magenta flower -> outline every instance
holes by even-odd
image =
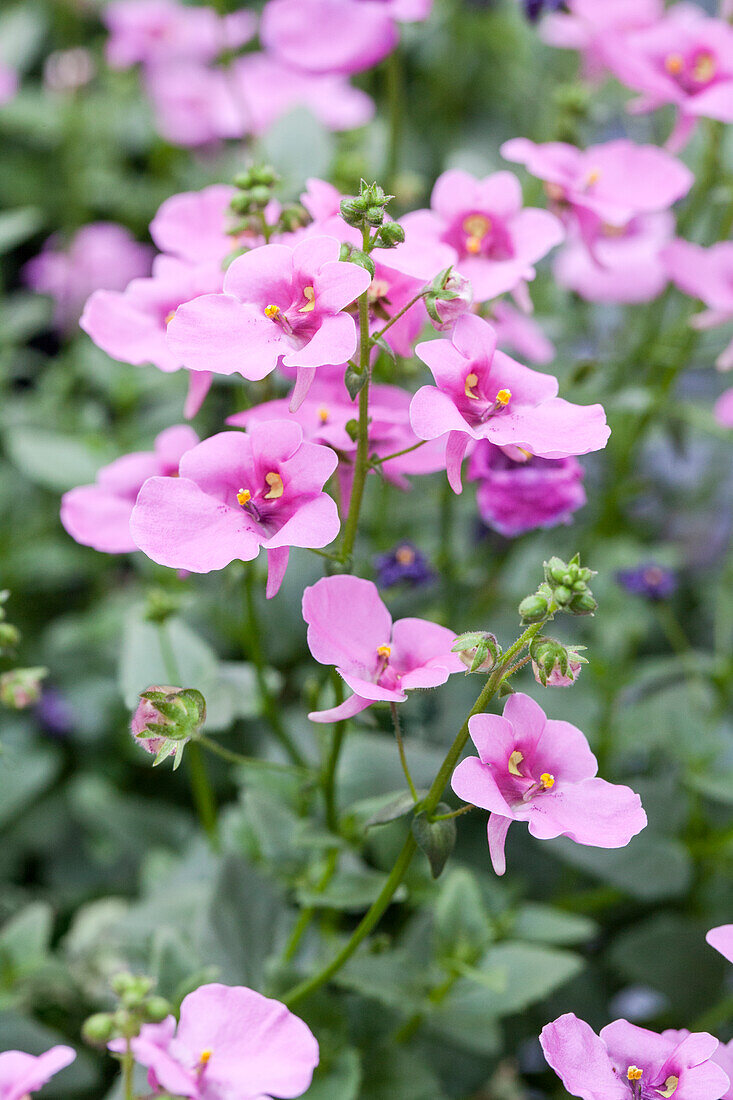
[[[471,456],[468,474],[469,480],[478,480],[477,505],[483,522],[507,538],[512,538],[538,528],[548,528],[571,522],[572,514],[586,504],[586,496],[582,483],[585,472],[575,458],[551,459],[537,458],[510,447],[509,454],[485,440],[480,440]]]
[[[233,186],[215,184],[198,191],[181,193],[172,196],[161,205],[150,225],[150,234],[158,249],[193,265],[210,262],[221,264],[239,242],[225,231],[234,218],[230,210],[231,199],[238,193]]]
[[[727,428],[733,428],[733,388],[728,388],[715,403],[714,410],[714,416],[718,423]]]
[[[470,735],[480,755],[466,758],[457,766],[451,781],[454,792],[464,801],[490,811],[488,825],[489,850],[494,871],[501,876],[505,871],[505,839],[512,821],[527,821],[530,834],[539,839],[551,839],[564,835],[580,844],[604,848],[622,848],[647,825],[639,797],[628,787],[609,783],[596,777],[597,763],[582,732],[568,722],[548,719],[540,706],[525,694],[515,693],[507,699],[502,716],[480,713],[469,720]]]
[[[28,1100],[29,1095],[39,1090],[58,1072],[73,1062],[77,1053],[69,1046],[57,1045],[37,1057],[17,1050],[6,1050],[0,1054],[0,1100]]]
[[[606,66],[605,58],[608,45],[631,31],[654,25],[662,16],[664,11],[664,0],[605,0],[600,4],[595,0],[566,0],[567,13],[554,12],[542,22],[540,34],[546,43],[558,47],[578,50],[583,54],[584,73],[587,78],[594,80],[599,78]]]
[[[370,285],[370,274],[357,265],[338,261],[340,244],[332,237],[314,237],[303,240],[293,248],[282,244],[265,245],[236,258],[225,274],[222,294],[207,294],[179,308],[168,329],[169,347],[176,358],[192,369],[224,374],[240,373],[251,380],[262,379],[280,364],[298,369],[292,405],[295,409],[305,396],[319,366],[345,363],[354,353],[358,342],[354,317],[342,311]]]
[[[183,999],[178,1025],[171,1015],[162,1024],[144,1025],[138,1037],[132,1040],[132,1050],[138,1063],[148,1067],[151,1087],[194,1100],[267,1100],[271,1097],[292,1098],[301,1096],[308,1088],[319,1059],[318,1043],[306,1024],[278,1001],[267,998],[250,988],[212,983],[200,987]],[[120,1040],[109,1045],[115,1050],[120,1050]]]
[[[669,153],[650,145],[640,145],[625,139],[614,140],[582,151],[571,145],[557,142],[538,144],[522,137],[505,142],[500,151],[506,159],[523,164],[530,173],[544,181],[548,196],[559,212],[572,214],[585,238],[591,241],[603,231],[602,223],[615,228],[625,226],[632,218],[666,209],[689,191],[694,179],[689,169]]]
[[[692,323],[696,328],[705,329],[714,328],[733,321],[733,241],[724,241],[707,248],[682,239],[677,239],[663,250],[661,257],[669,277],[681,291],[704,302],[707,309],[694,317]],[[733,340],[715,362],[720,370],[733,369]]]
[[[675,105],[678,115],[677,125],[667,145],[676,151],[683,147],[700,117],[733,123],[733,28],[724,20],[709,16],[692,4],[679,4],[672,7],[651,26],[622,36],[607,44],[605,53],[607,66],[620,81],[642,95],[629,108],[636,112],[646,112],[667,104]]]
[[[546,211],[523,207],[520,181],[511,173],[503,170],[480,181],[465,171],[454,169],[443,173],[436,182],[431,198],[431,209],[416,211],[405,216],[401,222],[407,234],[447,244],[452,248],[457,272],[472,283],[475,301],[482,302],[514,289],[522,282],[534,278],[534,265],[564,238],[563,229],[558,219]]]
[[[406,618],[394,622],[372,582],[345,575],[324,578],[306,589],[303,596],[303,616],[308,625],[308,644],[312,655],[319,663],[334,666],[353,693],[340,705],[328,710],[309,713],[309,719],[321,723],[339,721],[353,716],[377,701],[404,702],[410,689],[437,687],[446,682],[450,674],[465,670],[460,656],[450,651],[456,635],[446,628],[422,619]]]
[[[147,274],[150,270],[152,253],[150,248],[135,241],[127,229],[113,223],[100,222],[87,225],[80,229],[66,247],[55,235],[46,241],[42,252],[27,263],[22,272],[27,285],[36,292],[49,295],[55,301],[54,322],[58,329],[68,330],[76,326],[87,298],[98,289],[114,291],[121,290],[132,280]]]
[[[128,454],[116,460],[99,471],[95,484],[74,488],[63,495],[60,516],[63,526],[76,542],[106,553],[126,553],[138,549],[130,533],[130,520],[139,490],[147,479],[154,476],[177,477],[181,456],[199,442],[197,434],[188,426],[176,426],[165,430],[157,436],[153,451]]]
[[[115,0],[104,7],[103,18],[110,33],[106,49],[107,60],[111,67],[121,69],[140,63],[153,67],[174,60],[211,61],[226,49],[235,49],[245,44],[256,32],[256,18],[251,12],[241,11],[221,19],[211,8],[183,4],[170,0]]]
[[[337,458],[331,449],[303,441],[303,432],[296,423],[279,420],[254,425],[249,433],[222,432],[200,443],[181,458],[179,477],[150,477],[141,488],[129,527],[136,545],[156,563],[201,574],[220,569],[235,560],[251,561],[263,547],[268,553],[267,598],[276,595],[287,567],[290,546],[323,548],[337,536],[340,526],[336,504],[322,489],[337,466]]]
[[[672,213],[666,211],[636,217],[621,228],[603,227],[590,250],[581,235],[571,237],[555,257],[554,272],[557,282],[589,301],[621,304],[645,302],[657,298],[669,280],[663,259],[664,249],[673,236],[675,223]]]
[[[706,935],[706,942],[726,958],[729,962],[733,963],[733,924],[726,924],[710,929]]]
[[[728,1088],[728,1077],[713,1059],[719,1041],[707,1033],[687,1033],[665,1032],[661,1035],[621,1019],[605,1026],[597,1036],[587,1023],[569,1012],[543,1028],[540,1041],[546,1060],[558,1075],[569,1093],[585,1100],[657,1100],[661,1097],[673,1097],[677,1100],[720,1100]]]
[[[318,73],[355,73],[375,65],[396,47],[398,40],[397,21],[421,21],[428,17],[432,0],[269,0],[263,11],[260,35],[265,48],[294,67]]]
[[[447,434],[446,468],[449,481],[456,494],[461,492],[461,464],[469,443],[474,440],[487,439],[498,446],[516,446],[542,458],[562,458],[603,448],[610,434],[601,405],[577,406],[557,397],[558,383],[554,377],[530,370],[496,349],[496,335],[491,326],[477,316],[466,314],[457,321],[451,340],[441,339],[418,344],[414,352],[431,369],[436,385],[423,387],[415,394],[410,407],[410,417],[414,433],[421,439],[434,439]]]

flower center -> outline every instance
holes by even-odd
[[[272,500],[282,498],[284,491],[284,485],[282,477],[276,472],[268,472],[265,476],[265,481],[269,488],[265,494],[263,499],[268,500]]]
[[[248,505],[251,499],[252,495],[250,491],[242,488],[237,493],[237,500],[240,506],[244,508]]]
[[[584,187],[588,189],[595,185],[601,179],[601,171],[597,168],[593,168],[588,171],[586,177]]]
[[[670,53],[664,60],[664,66],[667,72],[673,76],[678,76],[684,71],[684,60],[681,54],[677,53]]]
[[[510,402],[512,395],[510,390],[506,389],[502,389],[498,391],[495,400],[496,407],[506,407]]]
[[[177,310],[173,309],[167,313],[164,319],[164,323],[166,327],[168,326],[175,316]]]
[[[701,52],[696,58],[692,66],[692,75],[694,80],[701,84],[707,84],[713,79],[717,71],[717,65],[715,57],[710,52]]]
[[[201,1051],[197,1065],[197,1070],[201,1074],[208,1064],[212,1056],[213,1052],[210,1048],[206,1048]]]
[[[555,777],[550,773],[543,773],[540,777],[540,784],[543,790],[547,790],[551,789],[555,783]],[[638,1072],[641,1074],[641,1071]]]
[[[266,316],[270,319],[275,320],[279,318],[281,314],[281,310],[280,307],[274,304],[268,304],[264,311]]]
[[[643,1074],[643,1070],[638,1067],[634,1065],[630,1065],[627,1069],[626,1077],[630,1081],[636,1081],[640,1080]]]
[[[479,400],[479,394],[473,391],[478,384],[479,379],[475,373],[471,372],[466,376],[464,392],[467,397],[473,400]]]
[[[522,762],[524,758],[523,753],[519,750],[514,750],[509,757],[508,768],[510,774],[521,777],[521,773],[519,769],[519,766]]]
[[[661,1097],[668,1098],[672,1096],[676,1089],[679,1083],[679,1079],[676,1075],[671,1075],[666,1079],[664,1089],[657,1089],[655,1090]]]
[[[472,214],[465,218],[462,224],[462,228],[466,236],[465,247],[467,252],[474,255],[480,252],[484,238],[492,230],[492,223],[490,218],[481,214]]]
[[[377,647],[377,653],[380,658],[386,661],[388,660],[391,654],[391,645],[384,644]]]
[[[306,300],[306,304],[298,309],[298,313],[305,313],[312,312],[315,308],[315,292],[313,286],[306,286],[303,291],[303,295]]]
[[[324,424],[328,421],[329,417],[329,409],[323,406],[318,409],[318,416],[320,423]]]
[[[554,182],[545,182],[544,189],[547,196],[551,201],[558,203],[563,202],[565,198],[565,192],[562,186]]]
[[[402,565],[410,565],[414,563],[415,559],[415,552],[411,547],[403,546],[397,549],[395,553],[395,558],[398,563]]]

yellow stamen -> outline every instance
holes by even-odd
[[[202,1051],[200,1055],[199,1062],[200,1065],[205,1066],[209,1061],[213,1053],[211,1049],[207,1048]]]
[[[244,489],[240,489],[237,494],[237,500],[240,506],[244,507],[248,504],[251,499],[252,493],[248,490]]]
[[[587,173],[586,182],[586,187],[590,187],[596,184],[600,180],[601,176],[601,171],[597,168],[593,168]]]
[[[466,376],[464,392],[467,397],[471,399],[478,400],[480,396],[472,390],[477,386],[479,380],[478,377],[475,373],[471,372]]]
[[[508,405],[512,396],[511,391],[507,389],[501,389],[497,394],[495,400],[497,405],[503,407]]]
[[[668,1098],[672,1096],[678,1085],[679,1079],[676,1075],[671,1075],[666,1079],[664,1089],[657,1089],[655,1090],[661,1097]]]
[[[283,478],[276,472],[268,472],[265,476],[265,481],[269,488],[268,492],[264,494],[263,499],[267,500],[278,499],[283,496],[284,490]]]
[[[478,254],[481,250],[481,246],[482,242],[480,238],[472,236],[473,237],[468,237],[465,243],[466,250],[469,254],[474,255]]]
[[[555,778],[552,774],[548,773],[543,773],[540,777],[540,783],[544,790],[549,790],[554,786],[555,782]],[[641,1076],[641,1071],[639,1071],[639,1076]]]
[[[328,421],[329,417],[329,410],[324,405],[318,409],[318,416],[321,423],[324,424]]]
[[[514,750],[509,757],[508,765],[508,769],[511,774],[522,777],[519,768],[519,764],[521,764],[524,758],[523,753],[519,750]]]
[[[415,559],[415,552],[410,546],[403,546],[396,549],[395,556],[396,560],[399,564],[406,565],[410,565],[414,563]]]
[[[279,316],[281,312],[280,307],[274,304],[269,304],[264,311],[266,316],[271,319],[275,319]]]
[[[712,80],[716,73],[717,69],[716,60],[713,55],[707,52],[702,52],[695,60],[692,70],[692,74],[695,81],[705,84]]]
[[[626,1076],[629,1081],[635,1081],[640,1080],[643,1074],[643,1070],[634,1065],[628,1067]]]
[[[466,217],[462,224],[463,231],[470,237],[480,240],[492,229],[492,223],[490,218],[482,214],[473,214]]]
[[[684,68],[684,58],[678,53],[672,53],[667,56],[664,61],[664,66],[667,72],[671,75],[676,76],[681,74]]]
[[[172,310],[165,316],[164,322],[167,327],[175,316],[176,310]]]
[[[315,292],[313,286],[306,286],[303,291],[304,298],[306,299],[306,304],[297,311],[300,313],[312,312],[315,308]]]
[[[377,653],[380,658],[388,659],[391,654],[391,646],[385,644],[377,647]]]

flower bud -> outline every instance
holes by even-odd
[[[251,180],[251,185],[261,185],[272,188],[279,182],[280,178],[272,166],[268,165],[262,165],[251,168],[248,174]]]
[[[575,595],[570,602],[569,609],[573,614],[582,615],[586,615],[593,614],[599,605],[590,592],[586,592]]]
[[[82,1035],[85,1041],[93,1045],[105,1045],[114,1035],[115,1029],[113,1016],[109,1013],[97,1013],[87,1018],[82,1027]]]
[[[467,669],[467,673],[489,673],[495,668],[502,652],[501,648],[494,634],[486,632],[467,632],[457,637],[452,647],[452,652],[457,652]]]
[[[13,625],[7,622],[0,622],[0,652],[14,650],[17,646],[21,638],[20,631]]]
[[[470,309],[473,301],[473,290],[470,282],[450,267],[439,274],[433,282],[431,291],[426,298],[426,307],[434,327],[439,331],[446,331],[452,328],[459,317]]]
[[[404,242],[405,238],[405,232],[402,226],[396,220],[383,224],[377,236],[377,245],[386,248],[392,248]]]
[[[578,652],[586,647],[567,647],[555,639],[542,636],[534,639],[530,646],[530,652],[535,679],[543,686],[569,686],[574,683],[582,665],[588,662]]]
[[[178,766],[186,742],[196,735],[204,723],[206,715],[206,705],[203,695],[195,689],[166,686],[153,686],[140,695],[140,702],[131,720],[131,732],[144,749],[156,757],[154,765],[171,755],[175,756],[174,769]]]
[[[364,219],[369,226],[376,227],[382,226],[385,214],[383,206],[374,205],[368,207],[364,215]]]
[[[341,200],[340,207],[341,217],[350,225],[355,227],[361,225],[368,205],[361,197],[349,197]]]
[[[230,207],[232,211],[238,214],[245,215],[251,212],[253,205],[252,192],[249,190],[242,190],[240,193],[233,196],[230,202]]]
[[[164,998],[158,995],[154,995],[147,998],[142,1007],[146,1023],[161,1023],[172,1011],[171,1004]]]
[[[374,278],[375,270],[375,265],[373,260],[364,251],[357,249],[352,249],[349,255],[349,261],[354,263],[368,271],[371,277]]]
[[[549,608],[549,602],[545,597],[538,594],[534,594],[525,598],[520,604],[518,610],[520,617],[526,625],[542,621],[547,615]]]
[[[283,232],[293,232],[307,223],[308,219],[307,213],[303,207],[298,204],[293,204],[282,209],[280,215],[280,227]]]
[[[250,190],[251,201],[254,206],[263,209],[271,201],[272,193],[270,188],[266,186],[257,184]]]
[[[40,667],[14,669],[0,675],[0,701],[7,707],[19,710],[37,704],[41,696],[41,681],[48,675],[48,669]]]

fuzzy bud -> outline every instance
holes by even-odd
[[[405,232],[402,226],[398,222],[393,221],[383,224],[377,236],[377,246],[385,248],[392,248],[404,242],[405,238]]]
[[[106,1045],[114,1035],[115,1030],[114,1019],[111,1013],[97,1013],[87,1018],[82,1027],[82,1035],[85,1041],[92,1045]]]
[[[357,249],[352,249],[348,258],[350,262],[354,263],[363,268],[374,278],[375,270],[375,265],[373,260],[364,251]]]
[[[361,225],[368,205],[361,197],[349,197],[341,200],[340,207],[341,217],[351,226],[355,227]]]
[[[523,599],[520,604],[518,610],[520,617],[525,624],[529,624],[540,622],[547,616],[549,609],[549,602],[545,597],[538,594],[534,594]]]
[[[203,695],[195,689],[169,686],[153,686],[140,695],[140,702],[131,720],[131,733],[146,751],[155,756],[154,765],[172,754],[175,758],[174,769],[179,765],[185,743],[197,734],[205,721],[206,707]]]
[[[452,647],[452,652],[457,652],[467,669],[467,673],[489,673],[494,669],[501,656],[502,650],[495,635],[487,632],[467,632],[457,637]]]
[[[447,331],[451,329],[459,317],[470,309],[473,301],[473,290],[470,282],[451,268],[441,272],[433,282],[431,290],[426,299],[426,308],[435,329],[439,331]]]
[[[14,669],[0,675],[0,702],[11,709],[21,710],[38,703],[41,696],[41,683],[48,673],[48,669],[40,667]]]
[[[536,681],[545,687],[560,686],[571,686],[575,681],[583,664],[587,663],[586,659],[580,656],[579,651],[586,647],[567,647],[551,637],[541,636],[534,639],[530,646],[530,654],[532,658],[532,666]]]

